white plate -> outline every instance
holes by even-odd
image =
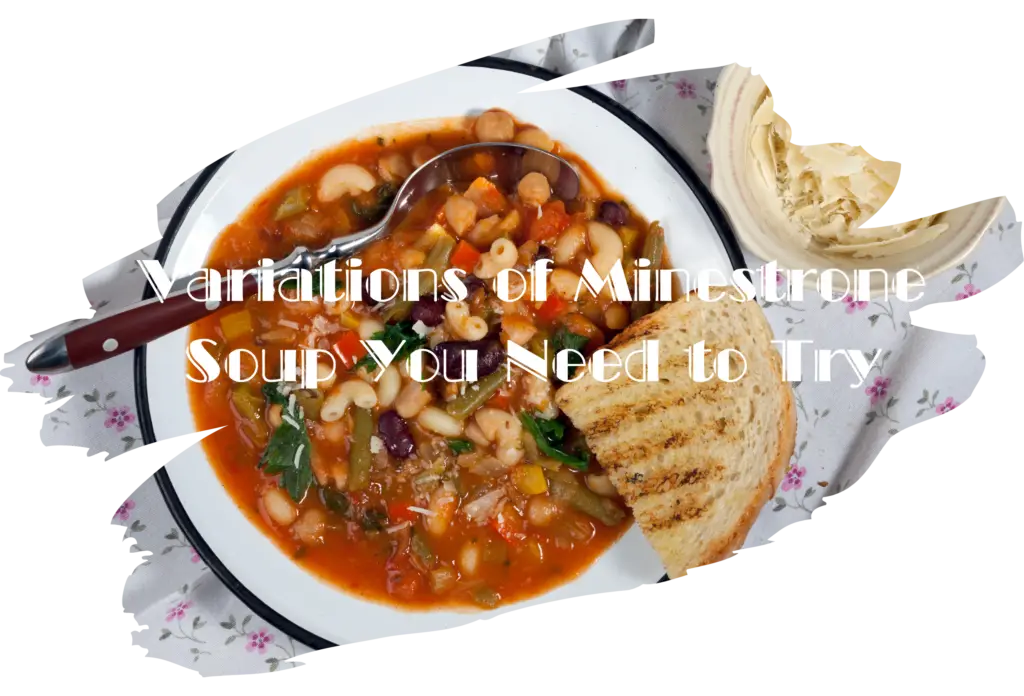
[[[189,193],[166,236],[160,254],[169,275],[180,278],[202,267],[215,236],[277,179],[312,154],[380,124],[462,115],[497,106],[541,127],[583,157],[649,219],[661,221],[667,232],[667,243],[674,266],[690,270],[715,269],[728,274],[739,257],[724,218],[689,168],[655,135],[607,102],[591,90],[518,94],[549,76],[538,71],[486,60],[487,65],[461,66],[396,87],[317,115],[269,135],[233,153]],[[315,647],[455,626],[521,606],[599,592],[626,590],[659,580],[664,573],[661,563],[635,526],[576,580],[536,598],[488,612],[406,611],[357,598],[307,572],[277,548],[236,506],[218,480],[200,445],[179,456],[157,479],[180,526],[212,570],[255,611],[278,628]],[[185,374],[186,330],[180,330],[139,350],[136,361],[139,409],[147,440],[169,438],[197,431],[187,398]],[[719,234],[731,245],[729,253]]]

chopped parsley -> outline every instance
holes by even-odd
[[[565,425],[559,421],[546,419],[524,412],[518,414],[524,427],[531,435],[536,442],[539,449],[544,455],[565,464],[571,468],[582,471],[586,471],[589,465],[590,453],[585,447],[577,448],[574,454],[568,453],[562,449],[565,435]]]
[[[394,354],[394,361],[399,362],[427,344],[427,339],[413,331],[414,322],[406,320],[400,322],[386,324],[384,329],[372,335],[370,340],[378,340],[383,342],[389,351]],[[356,363],[353,369],[357,370],[362,367],[370,371],[376,369],[378,363],[371,354],[367,354]]]
[[[383,183],[372,192],[372,197],[364,195],[353,199],[351,205],[352,210],[355,215],[367,222],[376,222],[388,211],[397,193],[396,187],[389,183]]]
[[[266,448],[260,458],[258,465],[267,475],[280,475],[280,484],[294,501],[301,502],[314,479],[310,463],[311,442],[305,427],[304,413],[295,401],[289,410],[289,400],[281,391],[278,383],[266,383],[263,388],[263,393],[270,403],[282,405],[282,422],[271,435]]]
[[[470,441],[462,439],[449,439],[447,442],[450,449],[454,454],[461,454],[473,451],[474,447],[473,443]]]

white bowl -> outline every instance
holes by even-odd
[[[722,71],[716,89],[713,120],[708,139],[708,148],[712,162],[712,190],[729,217],[734,229],[744,246],[763,261],[776,260],[781,269],[820,270],[834,268],[848,272],[860,269],[884,269],[890,278],[901,269],[916,269],[926,280],[960,263],[974,248],[998,214],[1005,199],[997,197],[944,212],[943,220],[950,228],[935,239],[905,252],[878,258],[854,258],[849,256],[827,255],[804,247],[785,215],[774,193],[765,186],[754,165],[751,149],[751,120],[767,87],[762,79],[747,68],[732,64]],[[885,283],[880,274],[872,274],[872,296],[882,293]],[[811,274],[805,281],[809,288],[814,286],[817,278]]]
[[[204,171],[171,222],[158,254],[170,276],[180,277],[200,269],[216,236],[272,183],[310,155],[359,134],[370,134],[377,125],[470,114],[491,107],[503,107],[522,119],[537,124],[588,161],[649,218],[660,220],[668,232],[667,245],[676,266],[691,270],[716,269],[726,274],[742,261],[725,219],[694,173],[672,149],[629,113],[590,89],[520,94],[551,75],[517,64],[488,60],[438,73],[321,113],[251,143]],[[521,606],[592,593],[629,589],[661,580],[665,570],[635,525],[578,578],[541,596],[489,612],[406,611],[351,595],[298,566],[244,516],[219,482],[200,445],[179,456],[157,478],[179,525],[211,569],[252,609],[281,630],[314,647],[455,626]],[[188,401],[185,376],[186,329],[141,348],[136,355],[137,400],[146,442],[196,432]]]

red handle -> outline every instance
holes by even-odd
[[[169,297],[162,302],[147,302],[110,316],[89,323],[73,330],[63,336],[71,369],[76,369],[97,363],[134,349],[197,321],[230,304],[241,304],[238,300],[217,302],[196,300],[185,292]],[[246,275],[242,285],[243,296],[248,297],[256,292],[259,283],[254,275]],[[228,278],[221,281],[221,297],[228,297]]]

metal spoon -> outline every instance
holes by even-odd
[[[460,164],[482,151],[495,155],[496,171],[491,178],[500,189],[512,190],[521,176],[534,170],[546,174],[555,194],[563,200],[572,200],[578,195],[580,184],[578,174],[567,161],[546,151],[529,146],[509,143],[478,143],[451,149],[426,162],[408,177],[398,191],[389,210],[379,222],[364,231],[334,239],[330,244],[316,251],[298,246],[291,254],[268,269],[277,278],[286,271],[301,269],[313,271],[328,261],[345,259],[360,252],[373,242],[386,237],[420,200],[431,191],[464,178],[460,176]],[[139,302],[115,314],[87,323],[45,340],[31,352],[26,360],[26,368],[31,372],[41,374],[57,374],[85,367],[124,353],[184,327],[222,308],[224,303],[196,301],[182,288],[161,300],[156,298]],[[256,294],[259,283],[254,274],[248,274],[243,284],[244,298]],[[228,297],[228,278],[222,280],[221,297]],[[193,294],[204,296],[201,282],[193,286]],[[174,285],[183,288],[189,284],[186,279]]]

